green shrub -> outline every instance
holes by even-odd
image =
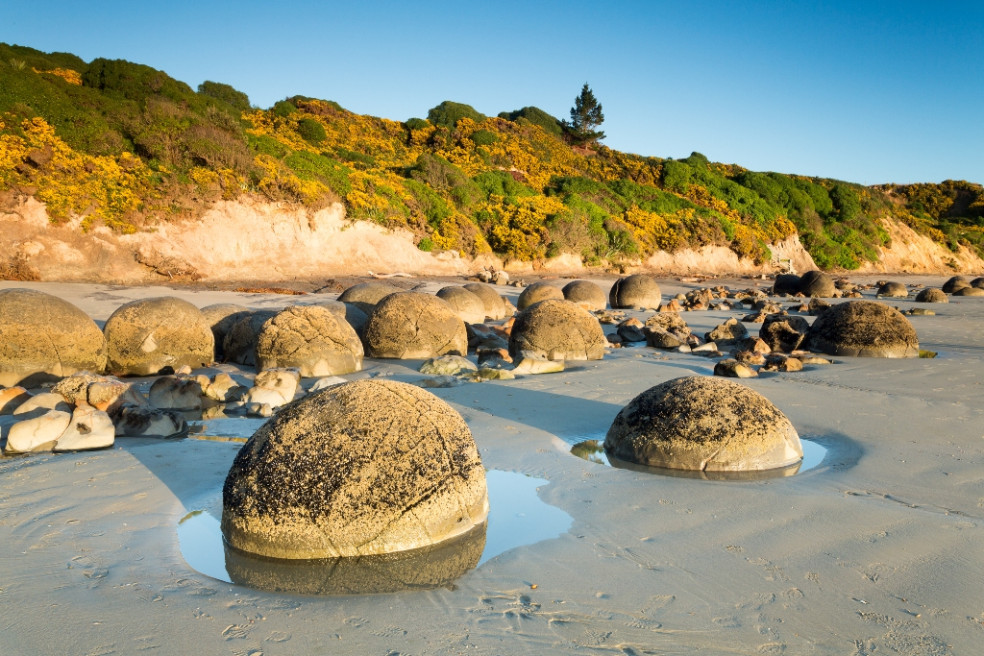
[[[323,155],[305,151],[298,151],[290,154],[284,159],[284,163],[302,179],[312,179],[321,181],[339,196],[344,196],[351,191],[351,183],[349,176],[352,170],[338,162]]]
[[[247,94],[237,90],[230,85],[211,81],[205,81],[198,86],[198,93],[212,98],[224,103],[237,110],[242,111],[246,111],[250,109],[250,102]]]
[[[318,121],[314,119],[305,117],[300,119],[297,124],[297,131],[304,140],[313,145],[318,145],[327,139],[327,135],[324,126]]]
[[[285,118],[296,112],[297,112],[297,107],[291,102],[287,100],[283,100],[275,103],[271,110],[274,115]]]
[[[502,112],[497,117],[516,122],[523,120],[540,127],[550,134],[559,137],[563,136],[563,125],[559,120],[546,112],[534,106],[529,106],[510,112]]]
[[[419,118],[411,118],[404,122],[405,129],[412,131],[418,130],[430,127],[430,122],[425,119]]]
[[[450,128],[454,128],[458,121],[464,118],[468,118],[478,123],[484,121],[487,117],[479,112],[469,105],[454,102],[446,100],[437,106],[429,110],[427,118],[432,125]]]

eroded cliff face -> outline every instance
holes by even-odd
[[[410,232],[389,230],[368,222],[348,222],[342,206],[336,204],[314,214],[269,203],[234,201],[216,203],[200,220],[167,223],[132,235],[120,235],[102,227],[83,233],[78,222],[61,225],[50,224],[43,204],[27,197],[0,211],[0,270],[9,277],[33,278],[48,281],[107,282],[123,284],[142,284],[171,281],[229,282],[234,281],[265,281],[271,283],[321,279],[332,276],[402,273],[442,276],[469,275],[489,266],[516,272],[576,273],[584,269],[577,256],[563,256],[540,263],[505,263],[491,255],[472,260],[453,253],[426,253],[416,248]],[[796,237],[771,245],[773,261],[762,265],[740,259],[727,248],[715,247],[656,254],[632,267],[665,275],[756,275],[789,269],[800,272],[817,268]],[[984,262],[966,249],[953,253],[897,222],[887,223],[893,244],[880,252],[881,262],[864,267],[861,272],[946,274],[984,272]]]

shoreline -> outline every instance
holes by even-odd
[[[149,650],[164,654],[205,653],[595,654],[810,654],[827,656],[886,652],[911,655],[975,653],[984,632],[984,609],[978,584],[984,579],[984,407],[984,299],[970,297],[930,306],[937,315],[910,317],[923,348],[940,352],[936,359],[834,358],[835,364],[740,381],[771,400],[802,435],[829,448],[820,466],[793,477],[755,481],[712,481],[668,477],[591,463],[569,453],[572,439],[604,433],[617,412],[639,392],[678,375],[710,375],[715,360],[648,348],[615,348],[601,361],[569,363],[566,372],[430,390],[459,410],[472,431],[485,467],[549,481],[536,489],[539,500],[570,515],[571,528],[558,537],[513,548],[483,563],[444,588],[395,594],[324,597],[270,593],[218,581],[192,570],[181,555],[176,526],[222,482],[239,444],[187,439],[176,441],[122,439],[105,451],[34,455],[0,459],[0,597],[4,602],[4,648],[12,653],[111,654]],[[0,286],[49,290],[101,320],[128,299],[174,294],[200,306],[223,301],[268,308],[302,301],[306,297],[175,287],[3,281]],[[420,382],[419,360],[366,360],[364,370],[345,379],[381,376],[405,382]],[[722,278],[692,282],[657,275],[664,297],[705,285],[771,286],[771,280]],[[738,312],[706,310],[682,315],[698,334]],[[855,282],[889,279],[939,286],[946,276],[846,275]],[[410,279],[432,292],[449,282],[442,277]],[[883,301],[904,308],[915,305],[911,298]],[[514,301],[521,288],[497,287]]]

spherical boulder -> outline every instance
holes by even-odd
[[[445,300],[420,292],[398,292],[385,297],[372,311],[366,326],[364,340],[367,356],[377,358],[414,359],[427,359],[446,354],[466,355],[468,342],[465,324]]]
[[[907,318],[894,308],[882,303],[872,301],[856,300],[834,305],[818,317],[810,327],[805,344],[808,349],[833,355],[889,358],[918,357],[919,349],[916,331]]]
[[[342,292],[337,300],[344,303],[352,303],[368,315],[378,302],[390,294],[405,291],[401,288],[388,282],[374,280],[353,285]]]
[[[607,299],[604,290],[596,284],[587,280],[574,280],[563,287],[562,292],[565,299],[575,303],[590,311],[604,310],[607,305]]]
[[[369,379],[333,386],[287,405],[248,440],[232,463],[223,488],[222,532],[229,546],[261,556],[289,559],[329,558],[398,552],[429,546],[464,534],[485,522],[489,510],[484,470],[469,427],[453,408],[429,392],[406,383]]]
[[[121,306],[109,316],[104,327],[108,355],[107,368],[113,375],[153,376],[167,367],[174,370],[186,365],[193,368],[207,365],[214,360],[214,338],[211,327],[199,309],[187,301],[174,297],[159,297],[132,301]]]
[[[828,274],[817,270],[807,272],[801,276],[800,281],[799,291],[803,296],[810,297],[829,298],[836,297],[838,293],[837,287],[834,279]]]
[[[909,296],[907,287],[903,283],[891,281],[887,281],[880,285],[877,291],[877,296],[891,298],[906,298]]]
[[[249,308],[237,304],[225,303],[218,303],[201,308],[201,312],[210,326],[214,337],[215,345],[215,361],[222,361],[224,356],[223,347],[225,336],[236,322],[250,314]]]
[[[257,366],[260,370],[278,368],[297,368],[302,378],[344,374],[362,370],[363,346],[354,328],[327,308],[315,305],[288,307],[264,323],[258,336],[256,348]]]
[[[720,378],[692,376],[670,380],[647,390],[636,397],[619,412],[608,431],[604,444],[607,453],[621,460],[650,466],[695,471],[752,471],[774,469],[794,465],[803,458],[802,448],[797,432],[786,416],[764,397],[744,385]]]
[[[802,316],[775,314],[766,315],[758,335],[773,351],[779,351],[789,353],[799,348],[805,340],[811,326]]]
[[[461,286],[449,286],[439,289],[435,296],[447,302],[451,307],[465,323],[472,324],[484,323],[486,317],[485,304],[477,295]]]
[[[564,295],[562,289],[546,281],[540,281],[531,284],[525,288],[518,298],[516,304],[517,310],[522,311],[534,304],[541,301],[550,299],[555,300],[564,300]]]
[[[256,350],[258,338],[264,324],[278,313],[274,310],[255,310],[240,318],[229,328],[223,339],[223,361],[252,366],[257,365]]]
[[[975,288],[984,289],[984,277],[977,277],[970,282],[970,285]]]
[[[959,288],[953,292],[953,296],[978,296],[976,297],[984,296],[984,288],[980,288],[968,285],[968,286]]]
[[[936,288],[924,288],[916,295],[915,300],[916,302],[925,303],[945,303],[949,302],[947,294],[940,289]]]
[[[800,276],[793,274],[778,274],[775,279],[772,290],[772,295],[794,295],[800,292],[801,282]]]
[[[509,349],[511,357],[536,357],[551,360],[595,360],[603,358],[608,343],[599,321],[586,310],[567,300],[546,300],[535,304],[518,314],[510,334]]]
[[[964,276],[957,275],[950,278],[942,284],[942,291],[948,294],[952,294],[962,288],[970,286],[970,280]]]
[[[12,288],[0,291],[0,385],[10,387],[23,384],[28,387],[86,370],[98,373],[104,370],[106,363],[106,352],[103,333],[91,318],[76,306],[51,294],[29,289]]]
[[[473,293],[481,299],[484,305],[486,318],[495,321],[505,318],[506,314],[506,307],[502,298],[492,286],[484,283],[476,282],[463,284],[463,288]]]
[[[660,288],[654,277],[646,274],[634,274],[619,279],[611,287],[609,293],[609,305],[615,309],[627,309],[642,308],[653,309],[659,307],[662,299]]]

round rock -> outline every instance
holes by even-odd
[[[305,559],[390,553],[430,546],[463,534],[486,522],[488,503],[484,470],[473,437],[461,416],[445,402],[419,387],[394,381],[362,380],[328,388],[286,406],[251,437],[234,460],[223,489],[222,531],[227,542],[236,549],[273,558]]]
[[[564,300],[564,293],[560,288],[548,282],[540,281],[527,286],[519,296],[516,304],[517,310],[522,311],[534,304],[544,300]]]
[[[800,348],[806,338],[811,325],[801,316],[792,315],[770,314],[764,320],[759,332],[759,337],[774,351],[780,351],[788,353]]]
[[[465,324],[445,301],[435,296],[419,292],[399,292],[385,297],[370,314],[365,331],[364,341],[368,357],[406,359],[427,359],[446,354],[466,355],[468,342]]]
[[[523,311],[517,316],[510,335],[509,351],[512,358],[527,357],[537,357],[552,360],[593,360],[602,359],[608,342],[598,320],[586,310],[567,300],[546,300],[535,304]]]
[[[214,357],[214,338],[211,327],[199,309],[187,301],[172,296],[131,301],[119,307],[107,320],[104,329],[108,357],[107,368],[113,375],[154,375],[167,367],[177,370],[180,366],[201,367],[212,362]]]
[[[465,323],[474,324],[484,323],[486,316],[485,303],[477,295],[461,286],[449,286],[441,289],[436,293],[437,297],[447,302],[451,307]]]
[[[377,303],[390,294],[404,291],[403,289],[387,282],[379,281],[367,281],[349,287],[340,294],[337,300],[346,303],[352,303],[368,315]]]
[[[926,303],[945,303],[949,302],[947,294],[940,289],[936,288],[925,288],[920,291],[915,298],[915,302]]]
[[[506,307],[502,298],[492,286],[484,283],[476,282],[463,284],[463,288],[473,293],[480,298],[484,305],[486,318],[495,321],[505,318],[506,314]]]
[[[222,303],[206,306],[201,309],[202,314],[211,328],[215,342],[215,361],[222,361],[224,356],[223,351],[223,343],[225,336],[236,322],[250,314],[249,308],[237,304]]]
[[[908,298],[908,289],[903,283],[891,281],[888,281],[878,287],[877,295],[881,297],[894,298]]]
[[[817,270],[806,272],[801,276],[799,290],[804,296],[808,297],[831,298],[837,296],[838,291],[833,277],[828,274]]]
[[[967,285],[969,286],[959,288],[952,294],[955,296],[984,296],[984,288],[980,288]]]
[[[0,291],[0,385],[10,387],[22,384],[27,387],[82,371],[102,372],[106,364],[106,353],[103,334],[93,320],[79,308],[53,295],[29,289],[13,288]]]
[[[607,452],[618,459],[649,466],[696,471],[750,471],[774,469],[794,465],[803,458],[802,448],[797,432],[786,416],[764,397],[746,386],[720,378],[690,376],[671,380],[651,388],[638,395],[618,413],[607,434],[604,445]]]
[[[970,281],[967,277],[958,275],[950,278],[942,284],[942,291],[948,294],[952,294],[962,288],[970,286]]]
[[[264,323],[258,337],[256,349],[258,369],[287,368],[297,368],[301,376],[306,378],[345,374],[362,370],[363,346],[354,328],[326,307],[314,305],[288,307]]]
[[[775,279],[772,290],[772,295],[794,295],[799,293],[801,285],[800,280],[800,276],[793,274],[778,274]]]
[[[619,279],[614,283],[609,292],[609,305],[615,309],[626,309],[643,308],[654,309],[659,307],[661,302],[661,290],[655,278],[646,274],[634,274]]]
[[[562,292],[565,299],[579,305],[589,311],[605,310],[607,306],[607,299],[604,290],[596,284],[590,281],[584,280],[574,280],[563,287]]]
[[[834,355],[890,358],[917,357],[919,351],[917,334],[910,322],[897,310],[885,304],[872,301],[856,300],[834,305],[816,318],[807,335],[806,344],[807,349]]]

